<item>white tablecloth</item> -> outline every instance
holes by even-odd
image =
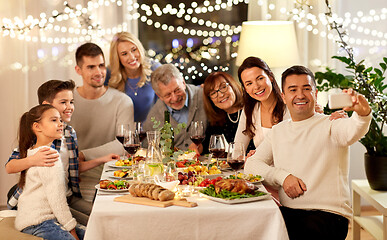
[[[188,198],[189,201],[195,202],[199,205],[193,208],[189,208],[174,206],[163,208],[118,202],[112,200],[119,195],[97,195],[87,227],[85,240],[106,240],[115,239],[119,240],[130,239],[153,239],[180,239],[261,239],[265,240],[288,239],[286,228],[281,213],[279,209],[273,200],[266,200],[248,203],[228,205],[197,197]],[[106,174],[105,171],[101,178],[105,178]],[[104,170],[108,168],[105,166]]]

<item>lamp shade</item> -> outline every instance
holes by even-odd
[[[270,68],[281,67],[286,67],[298,64],[299,60],[299,56],[295,32],[293,22],[287,21],[248,21],[243,23],[239,41],[238,54],[236,60],[236,65],[240,66],[245,59],[251,56],[258,57],[265,61],[269,66]]]

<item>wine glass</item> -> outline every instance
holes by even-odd
[[[124,142],[123,144],[125,149],[130,155],[134,155],[140,147],[140,143],[138,133],[137,135],[136,131],[127,131],[124,138]]]
[[[124,142],[125,133],[129,130],[129,124],[120,124],[118,125],[117,126],[116,133],[116,137],[119,142],[121,142],[122,145]],[[124,160],[126,158],[125,153],[125,151],[123,151],[123,156]]]
[[[194,122],[193,122],[190,128],[190,139],[195,143],[197,147],[201,144],[204,139],[204,133],[203,122],[201,121],[196,121]]]
[[[143,140],[147,137],[145,136],[147,136],[146,131],[143,130],[142,122],[135,122],[135,130],[139,136],[140,145],[142,145]]]
[[[218,163],[219,158],[223,156],[225,152],[226,148],[226,142],[224,137],[222,133],[221,135],[211,135],[209,145],[209,150],[213,155],[216,159],[217,165]]]
[[[227,156],[227,162],[231,168],[235,171],[235,179],[237,176],[237,171],[241,169],[243,166],[245,162],[245,148],[243,144],[241,143],[235,143],[233,142],[229,144]]]

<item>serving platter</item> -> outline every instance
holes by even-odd
[[[201,193],[200,192],[200,196],[204,197],[210,200],[225,204],[235,204],[252,202],[264,200],[269,199],[271,199],[271,194],[269,193],[267,193],[264,195],[256,197],[245,198],[235,199],[226,199],[209,196],[205,194]]]

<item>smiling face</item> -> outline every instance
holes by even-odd
[[[217,107],[227,112],[227,111],[231,109],[235,103],[236,99],[236,96],[233,90],[227,81],[223,77],[219,77],[219,78],[215,80],[213,89],[210,91],[209,96],[211,100],[214,104]]]
[[[65,90],[58,92],[52,102],[50,103],[46,101],[43,101],[43,104],[49,104],[56,108],[59,112],[61,117],[64,122],[69,122],[71,121],[71,117],[73,113],[74,109],[74,105],[73,92],[70,90]]]
[[[95,57],[84,56],[82,57],[81,66],[76,65],[75,69],[78,74],[82,76],[83,82],[83,84],[94,88],[99,88],[104,86],[104,84],[106,73],[106,68],[104,58],[102,54]]]
[[[241,74],[241,79],[243,83],[245,89],[247,93],[251,97],[259,101],[263,102],[267,100],[271,94],[272,92],[272,87],[271,80],[268,75],[267,75],[263,69],[257,67],[253,67],[251,68],[245,69]]]
[[[47,110],[43,113],[40,121],[34,123],[34,127],[36,135],[39,136],[43,137],[47,139],[52,139],[52,140],[61,138],[63,134],[63,123],[59,114],[58,110],[57,110],[53,108]]]
[[[301,121],[309,118],[314,115],[315,109],[315,104],[317,97],[317,91],[310,76],[306,74],[300,75],[291,75],[287,76],[284,85],[282,96],[285,103],[291,115],[293,121]]]
[[[125,41],[126,42],[122,42],[118,43],[117,48],[117,53],[119,57],[119,59],[121,63],[124,67],[126,71],[137,71],[139,68],[141,64],[141,55],[139,50],[137,46],[131,42]]]
[[[186,86],[184,81],[178,80],[176,78],[172,77],[171,81],[166,85],[160,82],[158,84],[158,92],[156,93],[161,100],[167,105],[173,109],[178,110],[182,109],[185,103],[186,99]]]

